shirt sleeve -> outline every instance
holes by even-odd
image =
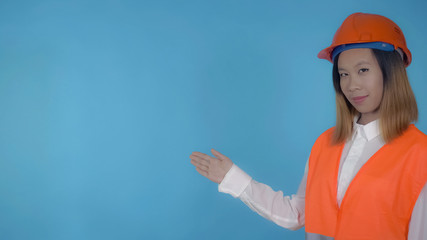
[[[237,166],[238,165],[233,164],[218,187],[219,192],[227,193],[231,195],[235,198],[239,197],[251,182],[252,178]]]
[[[290,196],[284,196],[282,191],[275,191],[269,186],[256,181],[235,165],[234,164],[219,185],[219,191],[230,194],[234,197],[238,198],[250,208],[263,217],[285,228],[292,230],[296,230],[304,226],[305,222],[305,191],[307,178],[308,166],[306,163],[305,172],[297,193]]]
[[[427,239],[427,227],[426,229],[427,223],[427,183],[426,183],[423,188],[417,200],[413,210],[409,226],[408,240],[420,240]]]

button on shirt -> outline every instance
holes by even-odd
[[[304,226],[305,222],[305,193],[308,169],[308,163],[307,163],[302,181],[296,194],[289,196],[283,196],[282,191],[274,191],[269,186],[257,182],[234,164],[219,185],[219,191],[230,194],[234,197],[238,197],[250,208],[262,216],[285,228],[295,230]],[[361,125],[354,122],[353,136],[350,140],[346,142],[342,153],[338,178],[337,203],[340,205],[347,189],[352,180],[363,165],[367,162],[369,158],[379,150],[385,143],[380,134],[378,119],[365,125]],[[427,185],[425,185],[417,201],[413,210],[409,227],[408,240],[416,240],[427,239],[427,228],[425,227],[427,223]]]

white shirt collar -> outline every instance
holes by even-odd
[[[358,131],[367,141],[369,141],[380,135],[379,121],[378,119],[371,122],[365,125],[358,124],[357,121],[359,117],[355,117],[353,127],[354,125],[354,131]]]

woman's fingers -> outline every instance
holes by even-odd
[[[208,161],[216,160],[217,159],[213,157],[203,153],[199,152],[193,152],[191,155],[199,157]]]
[[[209,166],[211,162],[210,161],[198,156],[194,155],[190,155],[190,159],[191,159],[198,163],[202,165]]]
[[[191,162],[196,168],[199,168],[205,171],[208,171],[209,170],[209,166],[207,165],[202,164],[196,160],[192,159]]]
[[[219,159],[222,160],[227,157],[214,149],[211,149],[212,154]]]
[[[196,171],[200,173],[198,174],[200,174],[205,177],[209,176],[208,175],[207,171],[204,170],[197,167],[196,166]]]
[[[209,171],[210,161],[203,158],[197,155],[191,154],[193,155],[190,155],[191,162],[195,167],[200,169],[204,171]]]

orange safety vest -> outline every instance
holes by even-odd
[[[332,237],[336,240],[402,240],[407,239],[412,211],[420,193],[427,181],[427,136],[417,129],[414,125],[410,125],[403,134],[377,151],[362,167],[351,182],[339,207],[337,203],[337,183],[340,160],[344,144],[335,145],[331,144],[333,128],[326,131],[317,139],[312,149],[309,161],[309,167],[306,191],[305,212],[305,230],[309,233]]]

